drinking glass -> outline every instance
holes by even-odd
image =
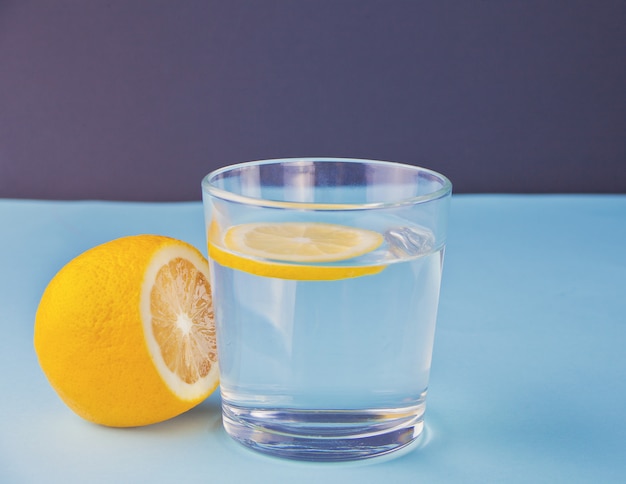
[[[300,158],[248,162],[222,168],[207,175],[202,183],[218,347],[223,423],[226,431],[234,440],[256,450],[280,457],[318,461],[351,460],[385,454],[410,444],[422,434],[441,279],[451,184],[447,177],[427,169],[405,164],[368,160],[332,158]]]

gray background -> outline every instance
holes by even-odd
[[[321,156],[365,157],[421,164],[449,175],[457,192],[626,192],[626,1],[559,0],[458,0],[454,1],[310,0],[205,1],[193,0],[0,0],[0,197],[60,199],[200,200],[200,178],[212,169],[235,162],[276,157]]]

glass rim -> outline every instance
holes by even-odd
[[[415,205],[433,201],[450,195],[452,191],[452,183],[446,176],[433,170],[419,166],[399,162],[356,158],[326,157],[302,157],[300,158],[277,158],[243,162],[229,165],[213,170],[203,177],[201,185],[203,191],[216,198],[243,204],[266,208],[331,211],[358,210],[366,210],[390,208],[406,205]],[[401,167],[416,172],[426,173],[438,179],[442,187],[432,192],[417,196],[399,199],[394,201],[386,201],[366,203],[342,203],[336,204],[309,202],[271,200],[257,197],[242,195],[217,187],[213,183],[216,177],[235,170],[248,167],[276,164],[303,162],[311,163],[315,162],[358,163],[373,165]]]

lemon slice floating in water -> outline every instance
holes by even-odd
[[[212,226],[209,236],[209,254],[212,259],[223,266],[262,276],[296,280],[335,280],[375,274],[384,269],[385,265],[325,265],[325,263],[332,263],[349,260],[373,251],[383,243],[384,237],[377,232],[348,226],[324,223],[292,222],[281,223],[252,223],[233,226],[226,231],[221,242],[216,235],[217,230]]]

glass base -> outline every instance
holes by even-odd
[[[222,402],[223,422],[226,431],[233,439],[250,448],[263,453],[284,458],[312,461],[343,461],[361,459],[379,456],[401,449],[416,440],[424,429],[423,417],[425,404],[396,409],[354,410],[318,410],[266,409],[242,407]]]

